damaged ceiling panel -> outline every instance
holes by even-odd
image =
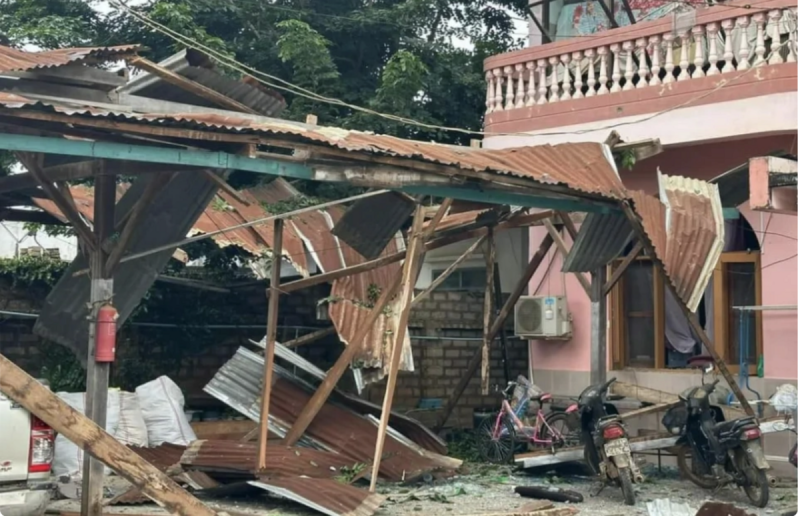
[[[366,259],[371,260],[379,257],[386,246],[403,227],[411,215],[416,205],[415,200],[406,195],[398,192],[389,192],[358,200],[348,208],[332,229],[332,233]]]
[[[263,479],[249,482],[250,485],[257,487],[275,495],[295,501],[329,516],[370,516],[376,512],[385,499],[383,496],[329,479],[307,478],[302,477],[286,478],[279,478]]]
[[[717,186],[704,181],[676,176],[663,175],[659,171],[658,176],[661,200],[666,206],[667,249],[665,266],[680,298],[684,300],[691,311],[696,311],[715,266],[721,254],[724,243],[724,221],[721,203]]]
[[[605,266],[621,254],[634,235],[634,231],[627,217],[621,213],[611,213],[605,214],[589,213],[581,225],[577,237],[564,261],[562,268],[562,272],[590,272]]]
[[[194,49],[185,49],[158,63],[162,67],[230,98],[265,116],[277,116],[286,106],[286,102],[278,92],[267,88],[254,81],[243,80],[237,81],[218,72],[213,61],[206,54]],[[133,94],[150,98],[211,107],[217,107],[214,103],[171,84],[152,74],[145,72],[139,74],[117,91],[121,93]]]
[[[377,433],[374,425],[363,416],[332,401],[328,401],[308,427],[300,442],[302,446],[338,453],[353,463],[371,464]],[[222,367],[204,390],[211,395],[255,421],[259,421],[261,385],[263,376],[263,357],[241,347],[231,360]],[[393,481],[407,480],[426,473],[451,474],[461,465],[461,461],[433,453],[421,454],[418,447],[410,447],[388,435],[385,447],[386,458],[381,462],[380,476]],[[270,431],[282,437],[297,418],[310,399],[314,388],[275,364],[269,420]]]
[[[217,189],[217,184],[209,180],[197,181],[197,172],[177,172],[171,179],[155,196],[141,218],[140,225],[134,232],[128,250],[129,254],[144,251],[177,241],[185,236],[208,204]],[[88,330],[90,278],[88,274],[75,275],[80,271],[88,269],[89,264],[86,256],[78,255],[49,294],[34,327],[34,333],[42,337],[70,348],[82,363],[86,364],[88,349]],[[166,265],[173,253],[171,249],[134,260],[121,263],[115,274],[115,287],[114,304],[119,314],[117,324],[121,327]],[[148,181],[136,181],[121,198],[117,205],[117,221],[131,210],[144,191]]]

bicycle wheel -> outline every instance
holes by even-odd
[[[513,426],[506,416],[502,418],[496,433],[497,415],[493,415],[484,419],[477,430],[477,443],[479,447],[479,453],[484,461],[497,464],[505,464],[510,463],[513,459],[516,442],[516,434]]]
[[[574,429],[570,426],[571,420],[568,414],[564,412],[552,412],[545,417],[545,424],[542,426],[540,434],[542,440],[549,441],[556,447],[567,447],[580,445],[580,428]]]

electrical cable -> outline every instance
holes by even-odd
[[[189,47],[207,54],[218,62],[270,87],[304,97],[310,100],[347,108],[400,123],[426,129],[460,133],[469,135],[484,136],[545,136],[582,134],[602,130],[609,130],[619,127],[645,122],[702,100],[760,68],[753,66],[727,80],[722,79],[716,87],[698,96],[691,98],[680,104],[637,120],[616,123],[589,129],[541,133],[534,135],[522,132],[486,132],[426,123],[411,119],[374,110],[346,102],[340,99],[323,96],[275,76],[265,73],[241,63],[230,57],[206,46],[199,42],[175,31],[128,7],[124,0],[110,0],[110,3],[121,7],[124,11],[152,29],[166,35],[172,39]],[[791,38],[771,49],[770,54],[764,57],[765,63],[776,52],[791,42]],[[256,77],[255,74],[286,85],[281,86],[267,80]]]

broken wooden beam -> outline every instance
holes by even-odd
[[[611,385],[611,392],[619,395],[649,403],[653,403],[658,405],[679,404],[680,402],[678,395],[658,390],[631,384],[624,382],[616,382]],[[726,420],[736,419],[744,416],[742,411],[734,407],[722,405],[720,407]],[[633,417],[625,414],[626,417]]]
[[[619,417],[623,420],[631,419],[640,416],[668,410],[676,406],[680,405],[680,402],[672,402],[670,403],[661,403],[652,405],[645,407],[621,414]]]
[[[333,326],[318,330],[313,332],[282,343],[286,348],[294,348],[314,342],[330,335],[336,334],[336,328]]]
[[[183,516],[215,516],[215,512],[206,506],[199,500],[181,488],[166,475],[122,444],[86,417],[73,409],[52,392],[5,357],[0,354],[0,391],[78,446],[88,454],[97,459],[138,488],[147,496],[171,513]]]
[[[444,271],[435,279],[431,283],[426,289],[414,297],[412,304],[412,308],[427,297],[432,292],[442,284],[458,267],[462,263],[472,255],[475,251],[486,239],[488,235],[485,235],[480,237],[466,250]]]
[[[624,274],[630,265],[637,257],[641,252],[644,246],[641,240],[638,240],[631,250],[625,257],[619,265],[615,268],[611,278],[608,279],[603,288],[603,295],[608,295],[613,288]]]
[[[483,339],[481,353],[481,394],[485,396],[489,394],[490,387],[489,383],[490,377],[490,352],[492,341],[494,337],[490,334],[493,313],[494,289],[494,270],[496,266],[496,251],[494,233],[490,226],[487,241],[487,249],[485,254],[486,264],[486,283],[484,297]]]
[[[563,239],[560,234],[551,221],[546,219],[542,222],[553,239],[564,260],[568,256],[569,252]],[[589,298],[591,299],[591,284],[581,272],[575,272],[574,274],[583,288]]]

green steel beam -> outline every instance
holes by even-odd
[[[221,152],[167,148],[142,145],[134,145],[106,142],[93,142],[70,140],[60,138],[0,133],[0,149],[15,151],[32,152],[96,158],[101,159],[112,159],[213,168],[232,169],[302,179],[313,179],[313,170],[300,164],[254,158]]]
[[[122,160],[237,170],[300,179],[314,179],[314,171],[310,168],[300,164],[242,156],[228,153],[103,142],[91,142],[49,137],[0,133],[0,149],[15,151],[65,155],[101,159]],[[617,209],[614,204],[605,205],[566,199],[559,199],[465,186],[438,186],[427,185],[400,187],[403,192],[418,195],[428,195],[462,200],[559,210],[605,213]]]
[[[495,190],[488,190],[476,188],[442,186],[407,186],[399,189],[407,193],[415,195],[430,195],[440,197],[447,197],[460,200],[471,201],[494,204],[500,204],[567,211],[606,213],[619,209],[615,204],[604,205],[567,199],[560,199]]]

